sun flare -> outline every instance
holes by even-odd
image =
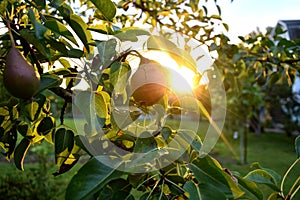
[[[169,82],[170,89],[174,91],[174,92],[183,93],[191,93],[194,86],[194,82],[195,72],[194,72],[190,69],[184,66],[179,66],[175,60],[166,53],[165,52],[155,51],[148,51],[143,54],[146,58],[152,59],[160,63],[163,67],[167,69],[168,73],[168,77],[167,78]]]

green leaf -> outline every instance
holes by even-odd
[[[90,53],[92,50],[89,45],[90,44],[93,42],[91,32],[88,30],[86,29],[88,28],[87,24],[83,21],[81,17],[75,14],[71,14],[70,17],[70,22],[69,24],[75,32],[80,39],[84,45],[88,53]]]
[[[57,4],[61,4],[60,5],[57,9],[60,13],[61,16],[68,21],[70,17],[73,13],[73,10],[72,9],[68,4],[59,2],[60,0],[56,1],[59,3]]]
[[[119,199],[134,200],[133,196],[130,193],[132,187],[129,183],[129,182],[125,180],[120,178],[120,179],[113,180],[108,183],[100,192],[98,199],[106,199],[117,200]]]
[[[268,86],[271,87],[275,84],[276,84],[276,82],[280,79],[281,75],[281,73],[279,72],[274,72],[269,76],[268,81]]]
[[[199,158],[188,165],[194,174],[196,178],[199,183],[204,183],[211,184],[218,188],[220,190],[225,194],[227,198],[237,198],[243,195],[244,193],[232,179],[230,175],[223,171],[220,165],[216,160],[209,156],[206,156],[202,158]]]
[[[211,18],[221,20],[222,20],[221,16],[219,15],[214,14],[209,17]]]
[[[39,52],[40,53],[44,56],[49,60],[50,60],[51,56],[50,50],[47,46],[45,40],[41,39],[38,39],[34,33],[27,29],[22,29],[20,32],[21,37],[28,41],[30,43],[35,47],[36,47]]]
[[[40,40],[44,39],[44,35],[47,30],[47,28],[38,22],[37,23],[36,18],[33,10],[31,9],[29,9],[28,14],[28,16],[30,20],[34,27],[35,33],[36,38],[39,40]]]
[[[104,65],[104,67],[107,67],[108,64],[111,64],[111,59],[116,55],[116,51],[117,41],[114,39],[110,39],[110,40],[97,42],[96,44],[99,54],[100,61],[100,65]]]
[[[55,8],[57,8],[64,4],[65,0],[53,0],[48,4],[51,6]]]
[[[110,0],[100,0],[102,1],[96,0],[91,0],[91,1],[96,7],[103,15],[107,20],[111,20],[115,17],[116,13],[116,7],[114,3]]]
[[[39,93],[47,89],[57,87],[61,85],[62,81],[62,79],[58,76],[53,74],[49,75],[51,74],[42,74],[41,77],[40,85],[39,86],[37,94],[38,93]]]
[[[66,61],[68,63],[61,64],[64,65],[64,64],[67,66],[63,66],[66,68],[60,68],[53,70],[52,70],[47,73],[51,75],[53,74],[59,76],[61,75],[66,76],[70,76],[72,74],[71,70],[68,70],[72,67],[67,65],[68,64],[70,64]],[[74,73],[73,75],[75,76],[78,75]],[[60,62],[63,60],[59,59]]]
[[[21,111],[22,115],[26,117],[29,121],[33,122],[34,120],[38,119],[41,114],[42,109],[46,101],[46,97],[43,95],[40,94],[36,96],[35,97],[32,101],[26,101],[22,102],[21,107]]]
[[[180,52],[177,46],[172,42],[166,38],[162,36],[159,36],[153,35],[149,37],[147,41],[147,49],[150,50],[156,50],[165,51],[169,53],[173,53],[179,55],[180,55]]]
[[[76,93],[76,97],[74,101],[74,105],[80,110],[86,120],[88,124],[92,125],[95,121],[94,116],[95,115],[90,113],[94,113],[94,106],[90,103],[93,102],[93,97],[91,93],[92,92],[84,91],[78,91],[80,92]]]
[[[70,200],[83,199],[87,199],[99,191],[111,181],[120,178],[125,173],[117,170],[118,169],[111,168],[100,162],[97,158],[98,157],[94,157],[86,163],[78,172],[71,180],[66,190],[66,194],[65,198]]]
[[[33,136],[32,130],[26,122],[21,122],[19,125],[18,123],[17,130],[23,137],[25,137],[29,138]]]
[[[264,184],[268,186],[276,191],[280,191],[280,190],[276,184],[276,180],[275,179],[271,174],[266,171],[262,169],[257,169],[248,173],[244,178],[250,181],[252,181],[256,183]]]
[[[110,81],[114,88],[114,94],[118,95],[122,95],[123,100],[123,104],[127,97],[126,88],[128,81],[128,79],[131,73],[131,69],[128,63],[124,62],[120,63],[118,62],[116,62],[112,64],[110,70]]]
[[[67,56],[68,52],[68,49],[67,49],[65,44],[63,42],[59,42],[56,40],[52,38],[48,38],[50,39],[46,39],[48,45],[50,45],[50,48],[55,51],[59,52],[60,56]],[[51,57],[51,60],[55,60],[57,59],[54,55],[52,59]]]
[[[77,162],[78,162],[79,158],[78,159],[74,159],[72,163],[68,164],[64,163],[61,164],[59,170],[53,173],[54,176],[57,176],[66,172],[73,168]]]
[[[77,49],[70,49],[68,52],[68,57],[73,58],[81,58],[84,54],[85,53],[81,50]]]
[[[278,193],[280,192],[273,192],[273,193],[269,195],[267,200],[284,200],[284,198]]]
[[[55,141],[54,149],[55,147],[55,153],[56,163],[60,166],[69,156],[73,148],[74,144],[74,132],[70,130],[66,130],[65,128],[59,128],[55,133],[55,138],[54,143]]]
[[[145,35],[149,35],[151,34],[147,31],[143,29],[132,27],[128,27],[130,28],[124,28],[119,31],[116,31],[115,37],[119,38],[122,41],[130,41],[134,42],[138,41],[137,35],[138,36]]]
[[[62,64],[65,69],[65,70],[69,68],[71,68],[71,66],[68,60],[63,58],[60,58],[58,61]],[[57,69],[60,70],[62,69]],[[69,69],[68,71],[70,71]]]
[[[88,146],[90,147],[87,146],[91,144],[90,143],[87,138],[88,137],[86,137],[82,135],[76,135],[74,138],[75,144],[82,149],[92,157],[93,155],[89,150],[93,147]]]
[[[36,3],[36,7],[37,7],[39,11],[43,9],[45,9],[46,4],[46,0],[41,0],[34,2]]]
[[[62,152],[67,149],[70,153],[72,149],[74,144],[74,135],[73,131],[69,130],[66,130],[65,128],[61,128],[57,130],[55,134],[55,153],[57,154]]]
[[[196,185],[194,182],[190,181],[189,181],[185,183],[183,187],[189,194],[189,200],[195,200],[208,199],[206,200],[214,199],[218,200],[227,199],[223,192],[221,191],[216,187],[210,184],[202,183]]]
[[[165,139],[163,140],[168,140],[172,134],[172,130],[168,127],[162,127],[161,133],[162,131],[162,137]]]
[[[55,128],[55,119],[53,117],[49,116],[45,117],[39,122],[39,123],[37,127],[37,133],[41,135],[46,135],[52,132]]]
[[[138,119],[138,118],[142,113],[139,111],[134,111],[130,112],[127,110],[123,110],[113,109],[111,117],[112,115],[111,121],[112,125],[115,130],[122,130],[126,128],[127,126],[131,124]]]
[[[102,127],[104,126],[106,121],[108,117],[108,109],[109,99],[107,99],[107,97],[108,93],[101,91],[102,92],[97,92],[94,99],[95,101],[95,110],[98,121],[100,123],[100,127]]]
[[[237,180],[238,178],[238,183],[247,190],[257,197],[257,199],[263,199],[263,194],[261,190],[259,188],[255,183],[244,178],[239,176],[236,176]]]
[[[14,152],[14,162],[17,168],[20,170],[24,171],[24,168],[23,164],[25,156],[31,144],[30,140],[26,138],[23,138],[19,144],[17,146]]]
[[[52,31],[65,37],[78,46],[78,44],[72,33],[65,27],[65,25],[60,22],[56,20],[47,20],[44,24],[44,26],[51,30]]]
[[[151,151],[157,148],[157,144],[155,139],[152,134],[146,131],[142,132],[138,138],[137,138],[134,149],[134,152],[139,153],[146,153]]]
[[[0,141],[1,146],[5,151],[4,155],[5,155],[8,160],[9,160],[13,157],[11,157],[14,152],[17,141],[17,138],[18,134],[16,128],[12,128],[12,129],[6,132],[1,136]]]
[[[195,61],[190,54],[186,51],[179,48],[172,42],[166,38],[164,38],[166,37],[151,35],[147,41],[147,47],[149,50],[153,50],[164,51],[168,53],[178,64],[180,66],[184,66],[190,69],[195,72],[197,72],[197,65]]]
[[[299,157],[300,159],[300,136],[296,136],[298,137],[295,139],[295,147],[298,159]]]

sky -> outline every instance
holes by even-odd
[[[275,26],[278,20],[300,19],[300,0],[234,0],[231,4],[229,0],[218,0],[218,4],[220,5],[222,12],[221,14],[223,21],[229,25],[229,36],[233,42],[238,42],[237,36],[244,36],[253,31],[257,29],[257,26],[264,33],[266,27],[271,26]]]

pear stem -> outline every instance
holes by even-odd
[[[8,29],[9,33],[9,35],[11,42],[12,47],[15,48],[16,47],[14,39],[12,33],[10,24],[11,22],[12,21],[8,20],[5,19],[4,21]]]

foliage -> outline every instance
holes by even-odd
[[[11,164],[5,163],[1,163],[2,172],[0,178],[0,192],[1,196],[6,198],[13,199],[30,199],[34,198],[39,199],[61,199],[65,193],[63,185],[67,184],[69,179],[65,176],[59,177],[54,177],[50,174],[55,169],[54,156],[49,156],[52,152],[52,145],[48,143],[41,145],[35,144],[35,146],[30,148],[29,152],[27,154],[26,171],[20,171]]]
[[[266,34],[253,32],[246,37],[240,37],[242,43],[238,44],[228,44],[229,38],[222,36],[220,42],[211,45],[211,50],[217,50],[219,57],[216,62],[216,66],[224,72],[224,86],[229,96],[228,106],[228,110],[234,112],[234,118],[242,116],[246,109],[247,116],[244,116],[243,122],[249,122],[251,117],[257,115],[258,109],[262,106],[268,107],[270,105],[272,106],[271,110],[279,107],[290,99],[294,104],[298,104],[292,93],[292,85],[299,70],[299,40],[288,40],[280,35],[285,32],[278,26],[274,34],[270,28]]]
[[[225,30],[229,27],[220,19],[221,9],[215,1],[218,14],[210,14],[204,4],[200,6],[199,1],[154,1],[119,1],[118,6],[124,14],[116,16],[116,5],[109,0],[80,2],[87,8],[84,13],[76,13],[71,7],[69,2],[57,0],[51,1],[13,1],[3,0],[0,4],[0,14],[3,21],[11,27],[14,39],[18,48],[37,69],[41,76],[41,83],[37,94],[31,99],[18,99],[11,97],[0,104],[0,143],[4,156],[9,160],[13,159],[17,168],[24,170],[23,162],[27,152],[33,144],[43,141],[53,144],[56,163],[60,169],[53,175],[60,175],[71,169],[78,161],[83,154],[91,157],[71,180],[66,191],[66,199],[103,198],[116,199],[197,199],[204,198],[213,199],[264,198],[257,184],[264,184],[273,189],[274,193],[270,199],[292,197],[297,191],[297,181],[288,194],[284,194],[277,174],[270,170],[259,167],[243,177],[232,173],[227,169],[223,169],[215,159],[208,155],[203,156],[201,148],[204,144],[193,130],[164,126],[153,132],[145,131],[137,135],[132,131],[124,129],[132,123],[138,123],[137,119],[144,113],[149,114],[154,110],[158,115],[172,112],[175,107],[169,106],[166,98],[153,108],[146,107],[127,97],[126,81],[128,77],[123,75],[131,74],[131,67],[128,60],[130,56],[142,57],[137,50],[128,50],[120,53],[117,49],[121,42],[136,41],[138,36],[147,36],[146,50],[170,50],[183,53],[185,58],[191,63],[189,67],[196,72],[193,62],[188,56],[189,49],[174,48],[171,41],[153,36],[147,31],[130,27],[141,19],[153,27],[167,27],[187,35],[203,43],[210,44],[211,51],[217,50],[219,55],[216,66],[224,71],[224,77],[231,85],[231,91],[234,91],[232,84],[242,88],[232,95],[232,105],[238,109],[245,108],[251,113],[251,108],[261,103],[260,97],[252,94],[260,92],[256,78],[262,76],[271,83],[275,83],[274,76],[287,77],[297,69],[297,56],[295,52],[297,44],[281,39],[277,45],[272,40],[262,36],[252,39],[243,39],[246,46],[230,45],[227,36],[216,34],[215,26],[222,26]],[[87,122],[79,133],[64,125],[64,111],[72,101]],[[141,111],[116,112],[111,104],[115,90],[122,97],[120,105],[127,103],[137,106]],[[51,113],[50,92],[62,98],[64,102],[61,112],[59,125]],[[1,36],[1,73],[5,65],[5,58],[10,47],[8,32]],[[79,83],[78,76],[89,81],[91,92],[79,91],[73,88]],[[93,32],[104,34],[106,39],[93,38]],[[131,8],[137,8],[137,13],[131,15],[125,12]],[[88,19],[83,18],[88,11],[95,11]],[[201,109],[188,105],[199,115]],[[246,82],[236,83],[239,78],[248,78]],[[116,116],[123,120],[121,124],[114,120]],[[190,29],[189,24],[194,21],[198,22]],[[99,161],[104,161],[112,165],[108,166]],[[59,62],[62,68],[54,68]],[[154,159],[159,153],[161,160]],[[95,120],[99,126],[93,127]],[[300,144],[297,139],[296,149]],[[84,66],[78,66],[83,61]],[[121,155],[124,151],[130,153]]]

